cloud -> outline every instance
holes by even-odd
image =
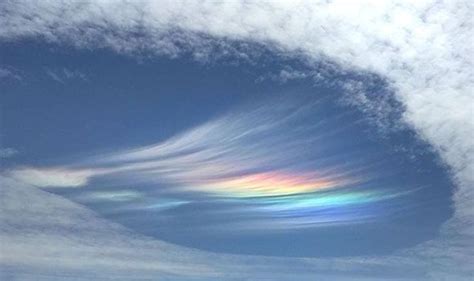
[[[58,69],[54,69],[46,68],[45,70],[47,75],[52,79],[59,83],[63,84],[67,82],[65,81],[72,80],[78,80],[87,81],[88,79],[86,75],[78,70],[71,70],[67,68]]]
[[[17,180],[34,186],[41,187],[79,187],[84,185],[88,183],[89,178],[93,173],[92,171],[80,170],[69,170],[60,168],[58,169],[49,169],[27,168],[20,168],[6,172],[8,176]]]
[[[0,159],[3,158],[8,158],[12,157],[17,154],[18,154],[18,152],[17,150],[13,148],[8,148],[9,147],[5,148],[0,148]]]
[[[83,196],[82,197],[87,200],[108,201],[124,202],[136,200],[142,198],[143,195],[141,193],[131,190],[119,190],[117,191],[100,191],[90,192]]]
[[[143,280],[143,278],[164,278],[177,275],[184,279],[188,276],[216,276],[216,271],[208,264],[203,264],[201,254],[196,256],[190,251],[161,242],[156,242],[146,237],[137,236],[122,227],[104,220],[83,207],[54,195],[38,190],[34,187],[2,177],[0,190],[2,201],[0,212],[1,223],[0,232],[1,249],[0,260],[0,276],[7,279],[11,278],[23,280],[50,280],[56,278],[63,280],[109,280],[114,277],[132,280]],[[187,255],[182,259],[181,254]]]
[[[124,227],[103,219],[84,207],[60,197],[5,177],[0,177],[0,241],[2,241],[0,257],[0,275],[1,279],[30,280],[118,280],[254,280],[286,280],[290,279],[309,280],[320,277],[335,280],[379,280],[383,277],[392,277],[396,280],[409,280],[413,278],[420,280],[426,280],[423,270],[423,263],[414,263],[402,257],[392,259],[358,258],[337,259],[273,258],[217,254],[176,246],[134,233]]]
[[[92,179],[103,180],[110,184],[132,183],[136,185],[160,186],[160,192],[172,192],[185,198],[189,191],[206,198],[207,202],[245,205],[239,211],[235,211],[235,216],[245,219],[249,213],[261,219],[260,224],[253,223],[254,228],[268,230],[270,225],[289,228],[315,227],[321,225],[363,222],[382,218],[397,211],[402,206],[407,207],[402,200],[419,189],[420,183],[405,182],[402,186],[387,181],[396,180],[399,170],[384,168],[389,166],[385,151],[373,150],[373,144],[354,135],[354,130],[360,122],[351,111],[340,113],[326,110],[333,104],[322,98],[309,101],[303,96],[298,99],[295,95],[290,98],[271,99],[238,107],[232,111],[156,144],[96,156],[63,166],[43,168],[22,168],[9,170],[9,177],[40,187],[78,187],[90,184]],[[126,201],[137,198],[138,194],[117,190],[89,193],[89,197],[114,201]],[[349,137],[359,138],[357,144],[346,141]],[[145,197],[159,199],[160,195],[152,193]],[[158,205],[147,202],[140,203],[145,206]],[[385,208],[374,211],[378,204]],[[214,210],[214,214],[219,214],[219,210]]]
[[[7,16],[2,17],[2,29],[0,36],[3,40],[16,40],[22,38],[41,37],[47,40],[91,47],[107,47],[122,52],[148,51],[173,55],[191,49],[194,54],[217,51],[216,47],[233,48],[224,40],[256,42],[285,53],[298,52],[313,60],[330,59],[342,68],[372,72],[381,75],[391,82],[398,98],[407,108],[403,118],[416,129],[422,137],[430,141],[443,157],[458,173],[460,179],[471,181],[472,158],[465,155],[473,155],[469,132],[473,129],[474,123],[469,105],[474,101],[469,91],[473,83],[472,67],[473,61],[466,44],[473,24],[468,12],[473,4],[468,1],[408,1],[392,2],[368,1],[296,2],[281,1],[259,4],[250,2],[208,3],[172,1],[139,3],[125,1],[99,2],[72,1],[67,4],[55,1],[27,2],[5,2],[1,7]]]
[[[6,79],[10,79],[8,78],[14,79],[19,81],[23,79],[22,78],[17,72],[18,71],[12,70],[14,69],[4,67],[0,67],[0,81]]]
[[[453,218],[447,223],[437,239],[410,252],[415,257],[414,262],[423,263],[427,258],[433,263],[428,274],[437,279],[451,279],[472,278],[473,269],[466,257],[472,257],[474,181],[474,118],[473,114],[474,58],[471,54],[471,40],[473,28],[472,1],[333,1],[329,2],[279,1],[261,3],[244,1],[220,2],[186,2],[176,1],[144,2],[114,1],[95,2],[25,1],[4,1],[1,5],[0,40],[9,41],[25,38],[42,38],[51,42],[72,44],[78,47],[109,48],[119,52],[132,53],[151,52],[173,56],[189,51],[199,58],[206,58],[217,52],[230,52],[244,60],[254,52],[241,43],[239,51],[235,51],[236,42],[257,43],[285,56],[296,53],[309,61],[329,60],[343,70],[352,70],[379,75],[387,80],[397,99],[404,107],[402,121],[415,129],[420,138],[428,141],[450,167],[459,186],[453,197],[456,210]],[[354,103],[369,110],[381,110],[367,93],[357,87],[347,87],[354,98]]]

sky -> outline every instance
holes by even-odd
[[[1,137],[0,278],[7,280],[293,280],[472,280],[473,226],[474,118],[472,39],[471,3],[462,1],[434,2],[335,1],[329,2],[230,2],[77,1],[7,1],[0,4],[0,48]]]

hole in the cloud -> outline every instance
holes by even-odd
[[[81,162],[82,167],[100,168],[101,172],[84,189],[58,189],[54,191],[88,206],[105,216],[138,232],[181,245],[219,252],[288,256],[340,256],[387,253],[411,246],[434,237],[439,227],[452,213],[449,206],[451,183],[445,171],[436,164],[435,156],[406,129],[391,130],[397,124],[401,106],[393,99],[385,82],[377,76],[339,71],[333,64],[302,65],[300,60],[283,59],[273,54],[265,55],[257,65],[214,65],[208,69],[185,59],[156,61],[141,64],[119,57],[100,53],[77,54],[71,60],[61,56],[54,58],[64,63],[87,66],[90,79],[101,78],[87,85],[71,85],[71,92],[82,94],[64,99],[60,109],[51,105],[46,117],[58,131],[49,136],[53,141],[42,147],[45,155],[65,143],[74,151],[88,151],[100,148],[150,145],[150,141],[160,140],[160,144],[138,151],[116,152]],[[62,91],[64,86],[42,85],[48,96],[30,102],[44,103]],[[52,117],[64,108],[68,108],[68,123]],[[366,103],[365,112],[354,109],[351,104]],[[356,97],[343,96],[348,84]],[[88,140],[81,143],[74,142],[80,135],[88,135]],[[101,66],[110,64],[123,66],[112,69]],[[390,129],[380,138],[380,128]],[[93,107],[95,103],[109,106]],[[40,137],[35,145],[41,145]]]

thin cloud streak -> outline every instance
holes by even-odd
[[[272,223],[279,227],[286,224],[288,228],[314,227],[322,224],[335,223],[353,223],[376,219],[397,212],[386,202],[396,201],[416,191],[417,187],[409,184],[402,186],[382,184],[376,180],[380,177],[388,177],[390,173],[382,171],[386,161],[384,155],[371,153],[370,146],[344,141],[349,133],[359,122],[348,112],[341,114],[330,113],[323,111],[330,105],[326,99],[302,103],[293,96],[276,102],[272,99],[239,107],[232,111],[162,142],[145,147],[120,151],[107,155],[100,155],[61,167],[14,169],[8,172],[9,177],[41,187],[76,187],[85,186],[99,179],[117,183],[125,181],[145,185],[159,186],[162,191],[177,192],[183,196],[190,192],[199,192],[211,202],[233,202],[244,206],[236,212],[243,215],[253,212],[261,218],[261,225],[253,224],[256,228],[265,229]],[[108,194],[110,201],[120,200],[120,194]],[[376,204],[380,207],[375,211]]]

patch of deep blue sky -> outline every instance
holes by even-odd
[[[273,96],[312,96],[329,100],[327,114],[351,110],[355,118],[364,121],[346,137],[348,142],[358,142],[370,147],[371,153],[382,153],[390,158],[390,166],[397,171],[398,177],[390,179],[400,185],[414,185],[426,187],[399,202],[408,206],[397,213],[371,223],[355,224],[275,231],[242,231],[232,226],[215,228],[224,222],[242,219],[240,215],[212,211],[230,209],[234,203],[215,202],[197,199],[199,194],[178,195],[180,200],[197,202],[166,210],[126,210],[109,212],[121,202],[80,201],[84,192],[130,189],[130,184],[122,186],[99,180],[82,189],[47,189],[86,205],[106,217],[142,233],[182,245],[219,252],[292,256],[334,256],[368,254],[385,254],[435,237],[439,227],[451,214],[450,199],[452,185],[444,168],[439,166],[434,155],[407,130],[390,131],[384,134],[360,112],[340,103],[342,90],[336,82],[350,78],[366,81],[368,95],[376,100],[389,94],[382,79],[373,75],[352,73],[339,74],[320,64],[320,70],[328,74],[325,83],[316,83],[310,78],[283,82],[268,78],[283,69],[309,69],[298,59],[281,57],[265,51],[250,63],[224,57],[209,63],[196,62],[189,54],[173,59],[156,56],[130,56],[116,54],[108,50],[82,50],[32,42],[3,44],[0,48],[0,65],[16,71],[23,79],[1,79],[1,120],[2,146],[15,148],[19,153],[13,157],[2,161],[3,168],[25,165],[38,166],[69,163],[86,156],[155,143],[220,115],[243,103],[266,100],[271,102]],[[134,186],[153,198],[155,186]],[[398,115],[396,110],[388,117],[392,121]],[[388,99],[388,103],[396,107],[396,103]],[[325,114],[315,113],[319,119]]]

